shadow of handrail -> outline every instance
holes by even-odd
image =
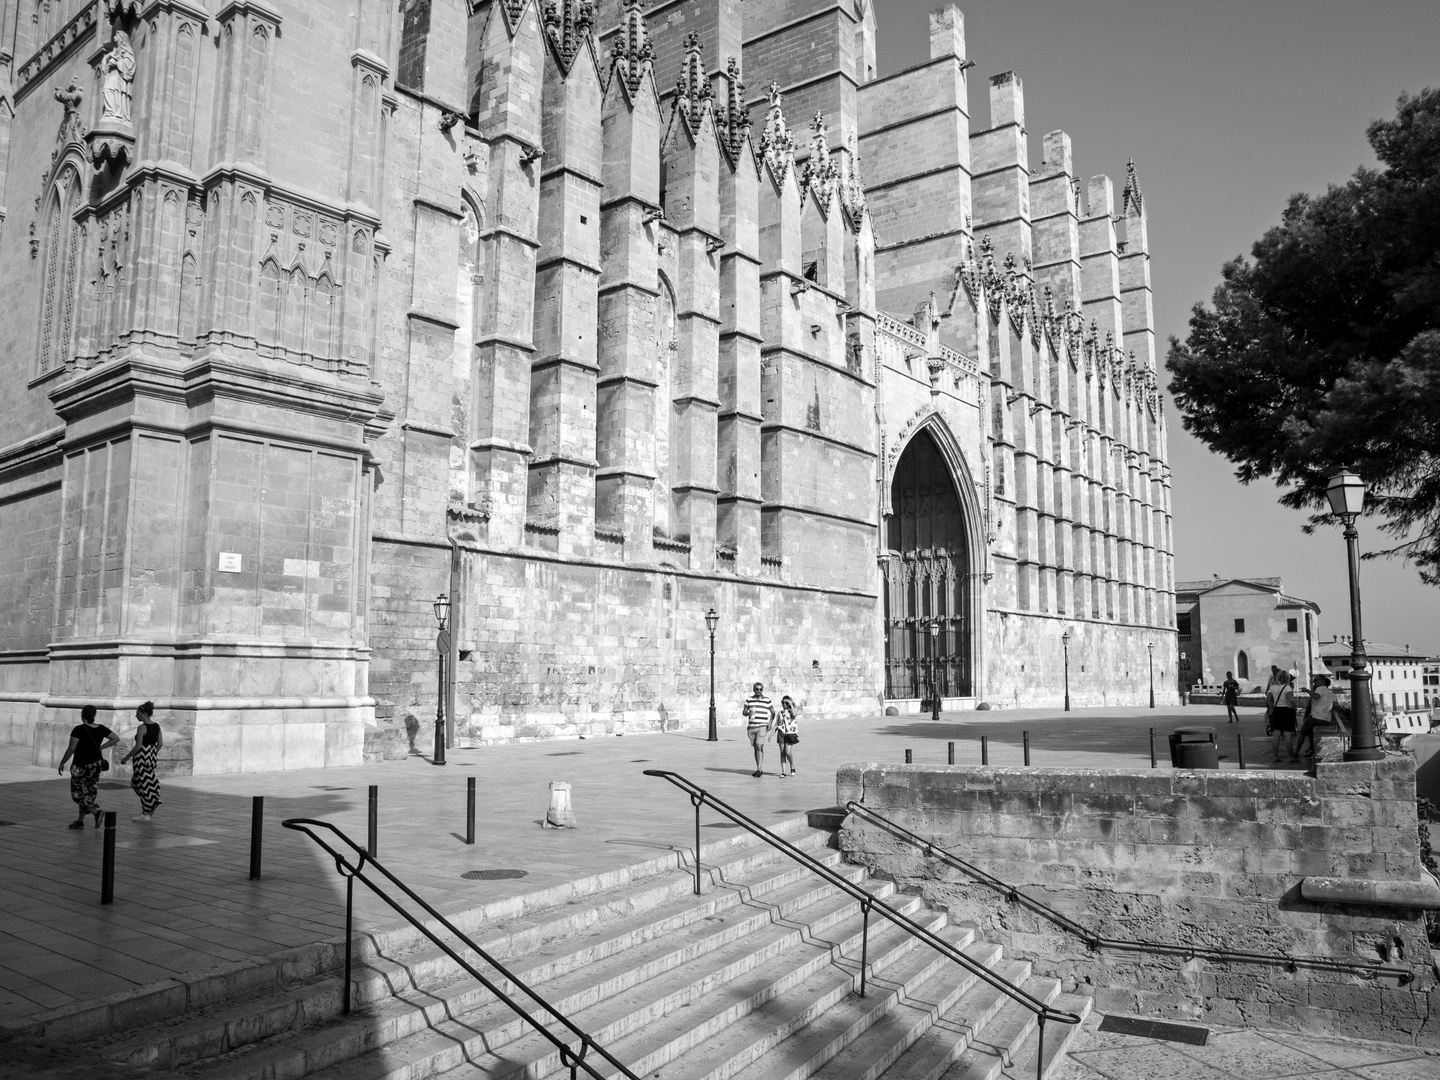
[[[282,827],[306,834],[334,859],[337,871],[346,881],[345,980],[343,990],[343,1012],[351,1012],[353,882],[358,879],[376,895],[558,1050],[562,1067],[570,1070],[572,1080],[580,1068],[595,1080],[614,1080],[610,1075],[598,1071],[585,1059],[592,1050],[627,1080],[640,1080],[635,1074],[429,904],[334,824],[316,819],[294,818],[282,821]],[[488,977],[469,962],[364,873],[368,864],[476,955],[502,975],[504,980],[523,994],[579,1042],[578,1051],[570,1047]],[[353,863],[314,830],[327,830],[359,858]]]

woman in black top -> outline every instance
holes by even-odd
[[[1235,679],[1232,672],[1227,671],[1225,681],[1223,685],[1223,703],[1227,710],[1227,723],[1239,723],[1237,708],[1238,702],[1239,684]]]
[[[93,814],[96,828],[101,824],[101,812],[98,806],[98,782],[104,761],[103,751],[116,744],[119,740],[109,729],[95,722],[96,708],[92,705],[85,705],[81,711],[82,723],[71,730],[68,747],[59,765],[59,772],[63,773],[67,762],[74,758],[71,770],[71,796],[79,808],[79,818],[70,824],[70,828],[84,828],[86,814]]]
[[[163,745],[163,735],[159,724],[153,720],[153,702],[146,701],[140,705],[136,712],[136,719],[141,723],[135,734],[135,745],[119,763],[133,762],[131,785],[141,802],[142,814],[131,819],[136,822],[150,822],[155,809],[161,804],[160,789],[156,772],[156,763],[159,751]]]

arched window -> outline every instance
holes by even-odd
[[[39,375],[66,365],[73,353],[73,347],[80,237],[80,228],[74,216],[81,203],[81,185],[79,173],[71,163],[61,169],[52,185],[45,215],[44,258],[41,269],[42,279],[41,316],[37,353]]]
[[[1242,650],[1237,653],[1236,662],[1236,668],[1237,680],[1244,681],[1250,678],[1248,655]]]

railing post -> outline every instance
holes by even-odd
[[[1155,740],[1155,730],[1153,727],[1149,729],[1150,750],[1151,768],[1157,768],[1157,762]]]
[[[1037,1070],[1036,1075],[1037,1080],[1044,1080],[1044,1058],[1045,1014],[1037,1014],[1038,1020]]]
[[[694,795],[689,796],[695,809],[695,851],[694,855],[695,869],[695,881],[694,892],[697,896],[701,895],[700,833],[700,820],[701,800]]]
[[[353,893],[354,874],[347,878],[345,941],[345,970],[343,992],[343,1012],[348,1015],[351,1009],[352,947]]]
[[[1028,730],[1022,731],[1023,747],[1023,764],[1029,767],[1031,763],[1030,756],[1030,747]]]
[[[104,830],[102,864],[102,878],[101,901],[102,905],[113,904],[114,896],[116,825],[116,811],[107,811],[104,815]]]
[[[1243,736],[1237,733],[1237,744],[1239,768],[1242,770],[1246,770],[1246,765],[1243,740]]]
[[[912,751],[910,748],[906,748],[905,753],[905,764],[912,764]]]
[[[948,764],[953,766],[955,763],[955,743],[952,741],[948,743]]]
[[[980,740],[981,744],[981,762],[982,766],[988,766],[988,737],[983,735]]]
[[[476,794],[476,777],[467,777],[466,838],[465,843],[472,846],[475,842],[475,816]]]
[[[378,853],[378,785],[368,785],[368,825],[367,852],[370,858],[376,858]]]
[[[252,816],[250,846],[250,857],[249,878],[254,881],[261,878],[263,824],[263,808],[264,800],[263,796],[253,796],[252,801]]]
[[[868,949],[868,919],[871,905],[868,900],[862,904],[862,952],[860,996],[865,998],[867,986]]]

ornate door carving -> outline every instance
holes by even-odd
[[[963,515],[947,465],[928,434],[917,433],[898,462],[892,488],[891,513],[887,518],[887,551],[881,556],[886,628],[886,698],[930,698],[937,690],[942,697],[970,696],[972,684],[970,666],[971,647],[970,576]]]

